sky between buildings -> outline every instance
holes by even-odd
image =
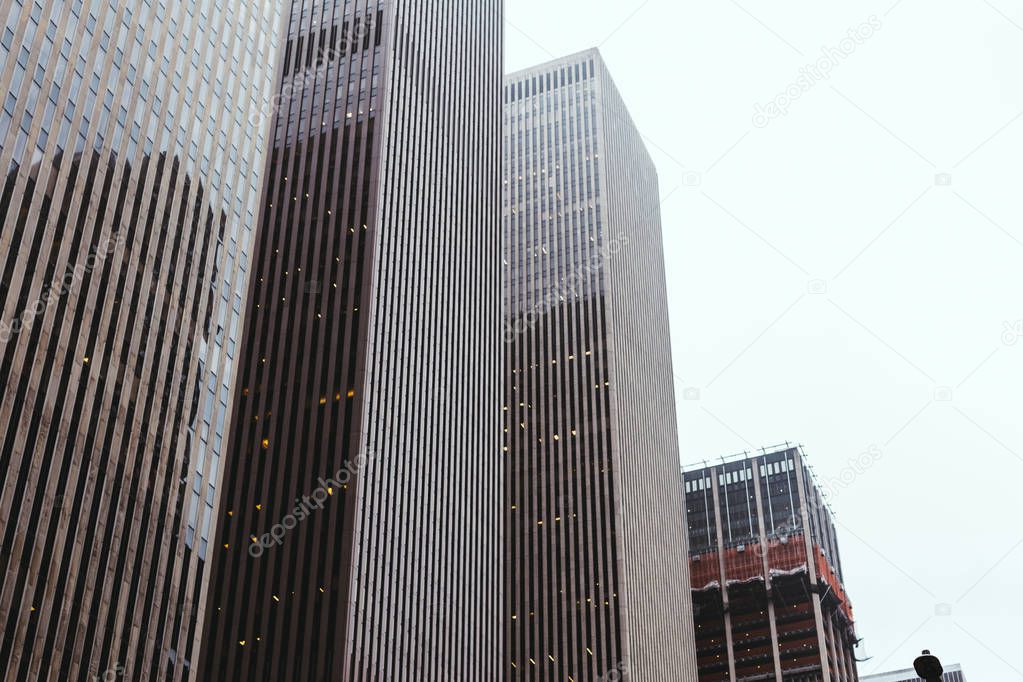
[[[856,610],[862,674],[907,667],[927,647],[949,662],[960,662],[970,680],[1023,680],[1023,663],[1017,655],[1023,591],[1023,271],[1023,4],[1009,0],[868,0],[852,3],[656,0],[507,0],[507,72],[598,45],[659,168],[682,464],[793,440],[803,443],[836,511],[847,587]]]

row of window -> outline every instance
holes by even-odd
[[[514,101],[533,96],[592,78],[594,74],[594,62],[591,58],[589,61],[566,66],[554,71],[532,76],[520,81],[506,85],[504,89],[504,100],[506,104]]]

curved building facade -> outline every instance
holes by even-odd
[[[7,680],[184,680],[193,674],[207,566],[232,380],[269,131],[257,113],[270,106],[280,18],[277,2],[212,1],[11,0],[0,6],[0,377],[0,569],[4,576],[0,594],[0,676]]]

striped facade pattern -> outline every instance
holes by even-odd
[[[268,186],[252,284],[222,511],[219,521],[200,680],[495,680],[500,666],[501,512],[500,405],[500,101],[503,3],[499,0],[294,1],[280,73],[275,145],[267,169]]]
[[[690,568],[696,614],[696,640],[701,682],[710,682],[743,679],[794,682],[858,682],[854,650],[856,643],[852,608],[845,591],[833,517],[799,447],[786,444],[751,457],[744,454],[711,466],[696,466],[684,473],[690,544]]]
[[[505,361],[506,541],[506,676],[510,679],[551,680],[696,680],[696,675],[677,440],[656,170],[597,50],[590,50],[506,76],[504,98]]]
[[[276,3],[211,0],[115,2],[111,0],[9,0],[0,5],[0,360],[0,573],[0,677],[6,680],[187,680],[202,618],[201,599],[213,506],[252,231],[256,225],[268,129],[249,115],[270,102],[280,17]]]

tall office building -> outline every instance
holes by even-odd
[[[887,673],[869,675],[860,677],[860,682],[924,682],[911,668]],[[967,682],[960,664],[952,664],[946,666],[942,678],[942,682]]]
[[[844,587],[833,518],[807,465],[801,448],[785,444],[752,457],[744,453],[711,466],[701,465],[684,473],[690,549],[690,560],[700,681],[749,680],[775,680],[779,682],[857,682],[854,649],[856,645],[852,608]]]
[[[696,680],[678,455],[657,175],[648,153],[597,50],[590,50],[506,76],[504,92],[505,367],[506,673],[510,679],[549,680]]]
[[[220,518],[200,680],[292,681],[434,679],[491,682],[499,675],[501,486],[500,431],[500,96],[503,37],[501,0],[419,2],[294,0],[288,22],[261,230],[257,245]]]
[[[181,679],[188,674],[200,625],[199,594],[205,575],[210,523],[252,234],[258,210],[268,130],[250,115],[270,104],[280,18],[277,3],[234,0],[116,3],[105,0],[7,1],[0,4],[0,384],[4,385],[0,414],[0,632],[0,676],[6,680]]]

